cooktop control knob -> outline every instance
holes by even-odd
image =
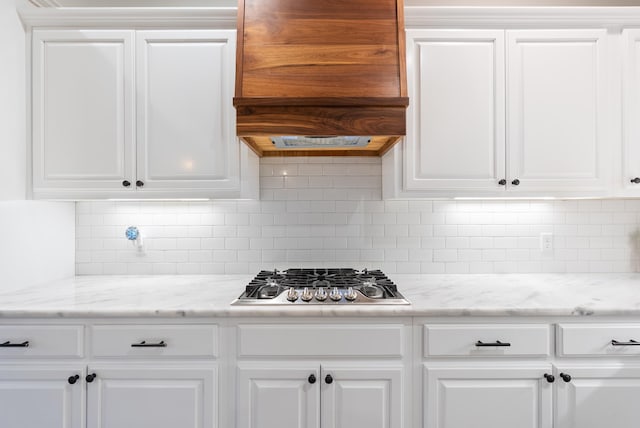
[[[324,301],[327,299],[328,295],[324,287],[319,287],[315,294],[315,298],[319,301]]]
[[[342,299],[342,295],[338,289],[337,287],[334,287],[329,295],[330,299],[334,301],[338,301]]]
[[[295,289],[295,288],[292,287],[288,290],[287,295],[287,300],[291,301],[292,302],[296,301],[298,298],[298,293]]]
[[[349,300],[350,301],[354,301],[357,297],[357,295],[353,287],[348,287],[348,289],[345,295],[344,294],[345,299]]]
[[[305,287],[300,297],[301,297],[302,300],[307,302],[313,299],[313,294],[309,289],[308,287]]]

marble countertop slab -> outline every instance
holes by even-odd
[[[331,306],[327,305],[265,306],[229,306],[254,275],[80,276],[30,287],[3,287],[0,291],[0,317],[38,318],[43,317],[218,317],[241,316],[426,316],[640,316],[640,274],[544,274],[422,275],[392,274],[389,278],[396,283],[400,292],[410,301],[411,305],[377,305]]]

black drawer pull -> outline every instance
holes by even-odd
[[[510,347],[512,343],[506,342],[502,342],[498,340],[497,341],[490,343],[486,343],[481,341],[477,341],[475,344],[476,347]]]
[[[640,346],[640,342],[639,342],[635,340],[631,339],[627,342],[621,342],[616,340],[612,340],[611,343],[612,346]]]
[[[88,374],[85,378],[86,382],[91,383],[92,383],[97,376],[95,373],[91,373],[93,374]]]
[[[636,177],[632,179],[631,178],[630,182],[636,184],[640,184],[640,177]]]
[[[29,341],[27,341],[20,343],[11,343],[10,341],[6,341],[6,342],[0,344],[0,347],[28,347],[29,345]]]
[[[325,383],[328,384],[332,384],[333,382],[333,376],[332,378],[331,374],[327,374],[325,378]]]
[[[308,381],[310,384],[314,384],[316,381],[316,376],[313,374],[312,374],[308,377]]]
[[[147,343],[144,340],[139,343],[137,343],[131,344],[131,347],[167,347],[167,343],[165,341],[161,341],[158,343]]]
[[[545,379],[546,379],[548,383],[554,383],[555,380],[555,376],[546,373],[543,375]]]
[[[76,374],[77,375],[71,376],[68,379],[68,383],[73,385],[74,384],[79,380],[80,376]]]

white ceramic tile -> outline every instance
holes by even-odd
[[[310,158],[262,158],[260,168],[262,201],[154,202],[80,202],[75,204],[76,272],[80,274],[173,273],[252,273],[259,268],[314,265],[319,266],[356,265],[360,267],[383,268],[399,273],[628,272],[638,269],[637,255],[640,251],[640,200],[506,201],[461,201],[439,200],[381,201],[381,160],[377,158],[348,158],[314,157]],[[146,252],[140,255],[124,237],[124,228],[136,225],[144,235]],[[555,249],[549,254],[543,254],[539,247],[540,233],[553,232]]]

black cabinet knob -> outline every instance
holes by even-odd
[[[144,182],[140,180],[137,180],[136,182],[136,186],[138,187],[142,187],[144,186]]]
[[[316,376],[313,374],[312,374],[308,377],[308,381],[310,384],[314,384],[316,381]]]
[[[630,180],[632,184],[633,183],[636,184],[640,184],[640,177],[635,177],[637,178],[634,178]]]
[[[94,373],[87,375],[85,379],[89,383],[93,382],[97,375]]]
[[[555,377],[552,375],[545,373],[544,376],[548,383],[553,383],[555,381]]]
[[[508,183],[507,182],[506,179],[501,179],[498,183],[499,185],[504,186]]]
[[[517,186],[520,184],[520,180],[518,179],[514,179],[511,183],[512,185]]]
[[[325,378],[325,382],[328,384],[334,383],[333,382],[333,377],[329,374],[327,374]]]
[[[80,376],[76,374],[77,375],[71,376],[68,379],[68,383],[73,385],[74,384],[79,380]]]
[[[569,374],[561,373],[560,372],[560,376],[564,382],[570,382],[572,378]]]
[[[129,187],[131,185],[130,181],[126,180],[125,179],[122,183],[123,186],[125,187]]]

